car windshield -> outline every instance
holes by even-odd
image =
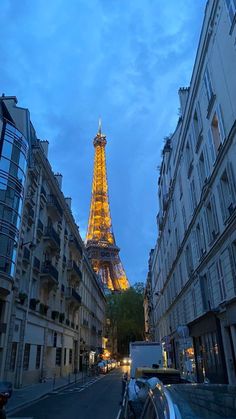
[[[179,411],[182,418],[195,419],[236,419],[236,406],[235,402],[236,398],[236,386],[222,385],[208,385],[204,384],[182,385],[176,385],[166,386],[167,389],[175,406],[175,410]]]

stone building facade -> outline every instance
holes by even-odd
[[[4,346],[5,352],[2,358],[2,366],[1,377],[13,382],[16,387],[67,374],[89,366],[102,351],[102,345],[106,299],[100,279],[94,272],[88,259],[85,248],[71,210],[71,198],[65,198],[62,192],[62,176],[53,172],[47,157],[48,153],[48,141],[38,141],[27,112],[29,131],[26,136],[29,146],[24,198],[19,225],[19,232],[15,246],[17,254],[15,261],[15,270],[11,272],[11,286],[8,291],[7,299],[10,301],[7,316],[8,327],[5,334]],[[15,122],[14,116],[18,109],[14,100],[6,97],[1,100],[6,103],[14,126]],[[0,280],[2,284],[2,270],[1,268]]]
[[[200,382],[207,378],[212,382],[222,382],[236,383],[236,163],[236,51],[235,47],[236,31],[236,3],[232,0],[208,0],[190,85],[179,90],[181,113],[175,132],[165,141],[158,183],[159,206],[158,223],[158,238],[151,262],[152,291],[152,303],[154,320],[155,340],[162,340],[168,365],[173,365],[183,370],[187,374],[193,374]]]

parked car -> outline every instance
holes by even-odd
[[[106,362],[102,361],[101,361],[97,364],[98,370],[98,372],[102,374],[106,374],[108,371]]]
[[[159,382],[154,389],[149,391],[140,418],[143,419],[210,419],[236,419],[236,406],[235,402],[236,398],[236,386],[216,384],[175,384],[165,386]]]

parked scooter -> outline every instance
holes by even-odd
[[[4,382],[0,382],[0,419],[6,419],[6,416],[5,407],[9,398],[11,397],[12,393],[12,384],[11,382],[3,381]]]

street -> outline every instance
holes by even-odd
[[[121,382],[125,367],[116,369],[105,375],[100,375],[97,377],[91,377],[83,384],[82,382],[72,385],[52,394],[46,396],[42,399],[28,407],[18,411],[8,418],[47,419],[78,419],[95,419],[116,419],[119,413],[120,408],[119,404],[121,400],[122,383]]]

